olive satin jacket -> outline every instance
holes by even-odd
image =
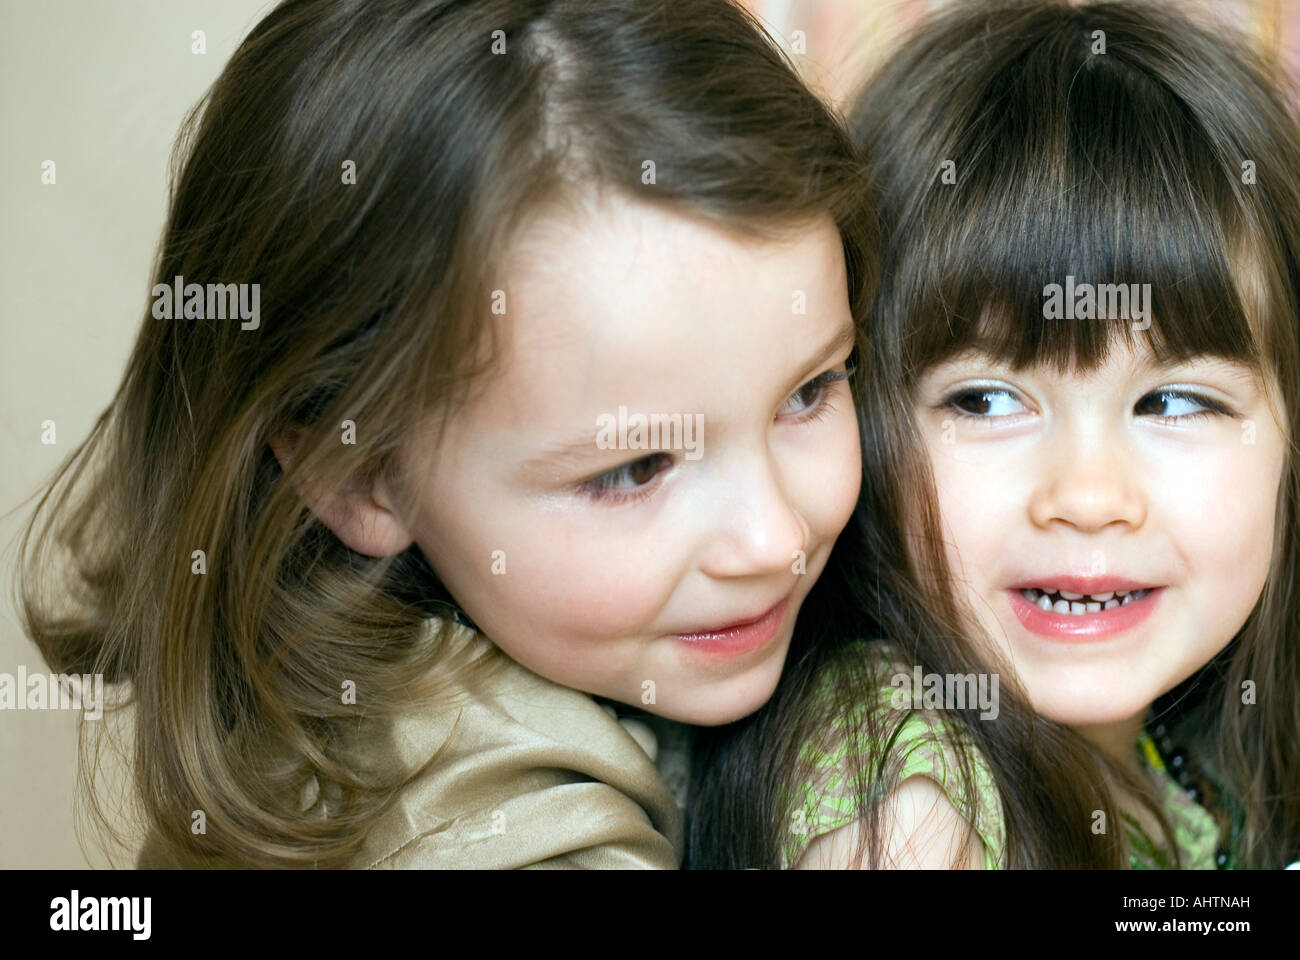
[[[437,753],[438,758],[403,790],[370,831],[351,867],[385,869],[677,869],[683,854],[683,809],[689,765],[689,727],[644,714],[617,719],[613,712],[634,713],[630,708],[599,703],[591,696],[548,681],[505,657],[495,673],[459,690],[449,710],[411,709],[391,723],[360,729],[352,743],[385,777],[411,772]],[[469,628],[457,627],[458,640],[486,650],[492,644]],[[137,862],[142,869],[166,866],[148,843]]]

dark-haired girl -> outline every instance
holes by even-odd
[[[795,648],[774,701],[701,752],[691,862],[712,866],[1135,867],[1280,867],[1300,857],[1300,295],[1300,135],[1283,90],[1239,42],[1188,21],[1171,4],[1030,2],[958,4],[921,28],[866,87],[850,119],[875,173],[885,237],[882,281],[869,324],[861,552],[832,572],[876,620],[874,637]]]

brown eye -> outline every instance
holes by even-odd
[[[653,479],[658,473],[662,467],[662,460],[668,459],[661,454],[643,458],[627,466],[626,475],[631,482],[631,486],[641,486]]]
[[[799,416],[820,406],[832,383],[847,379],[848,371],[827,371],[807,382],[788,398],[777,415],[782,416]]]
[[[663,453],[655,453],[622,465],[581,485],[582,489],[596,499],[616,498],[636,491],[650,483],[660,473],[672,465],[672,457]]]
[[[813,380],[801,387],[788,399],[782,409],[781,414],[798,414],[816,405],[821,392],[824,388],[820,380]]]
[[[972,388],[956,392],[948,398],[944,405],[962,414],[977,417],[999,417],[1024,412],[1024,405],[1008,390],[997,388]]]
[[[1172,390],[1159,390],[1146,395],[1135,405],[1134,411],[1137,416],[1152,416],[1164,419],[1188,418],[1213,413],[1228,413],[1225,407],[1209,399],[1186,391]]]

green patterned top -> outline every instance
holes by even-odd
[[[948,722],[937,709],[913,709],[910,696],[901,697],[909,714],[899,727],[894,701],[901,689],[890,682],[901,674],[911,679],[913,668],[890,646],[876,642],[873,661],[876,718],[887,731],[899,730],[886,754],[884,782],[892,788],[912,776],[923,775],[935,781],[981,841],[985,869],[1004,868],[1006,837],[1001,800],[987,762],[973,745],[966,750],[975,797],[966,796],[954,744],[964,737],[959,723]],[[842,734],[847,726],[857,730],[870,703],[862,703],[851,715],[835,718],[828,736],[820,742],[805,741],[800,754],[808,775],[796,792],[782,850],[782,867],[789,868],[801,857],[814,838],[849,824],[854,815],[856,756],[880,757],[879,746]],[[1163,808],[1173,827],[1183,864],[1189,869],[1214,869],[1218,827],[1212,815],[1191,799],[1166,770],[1145,731],[1136,745],[1145,767],[1155,773],[1164,788]],[[1168,861],[1130,821],[1130,868],[1158,869]]]

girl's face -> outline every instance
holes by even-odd
[[[1247,618],[1262,591],[1269,570],[1285,442],[1271,394],[1244,366],[1212,357],[1164,368],[1154,362],[1145,345],[1137,355],[1120,339],[1096,372],[1063,375],[1045,366],[1018,371],[975,352],[928,369],[918,385],[916,411],[932,461],[950,565],[985,632],[1008,658],[1039,715],[1076,727],[1138,724],[1154,699],[1191,675],[1225,647]]]
[[[449,424],[432,468],[415,493],[420,511],[406,526],[457,601],[490,639],[520,664],[557,683],[645,708],[672,719],[701,724],[727,723],[753,712],[771,696],[781,672],[798,610],[855,506],[860,482],[859,432],[845,371],[854,336],[841,239],[829,216],[780,243],[749,241],[683,215],[608,195],[579,212],[558,209],[526,226],[500,279],[505,337],[501,370]],[[661,417],[658,440],[637,433],[638,418]]]

